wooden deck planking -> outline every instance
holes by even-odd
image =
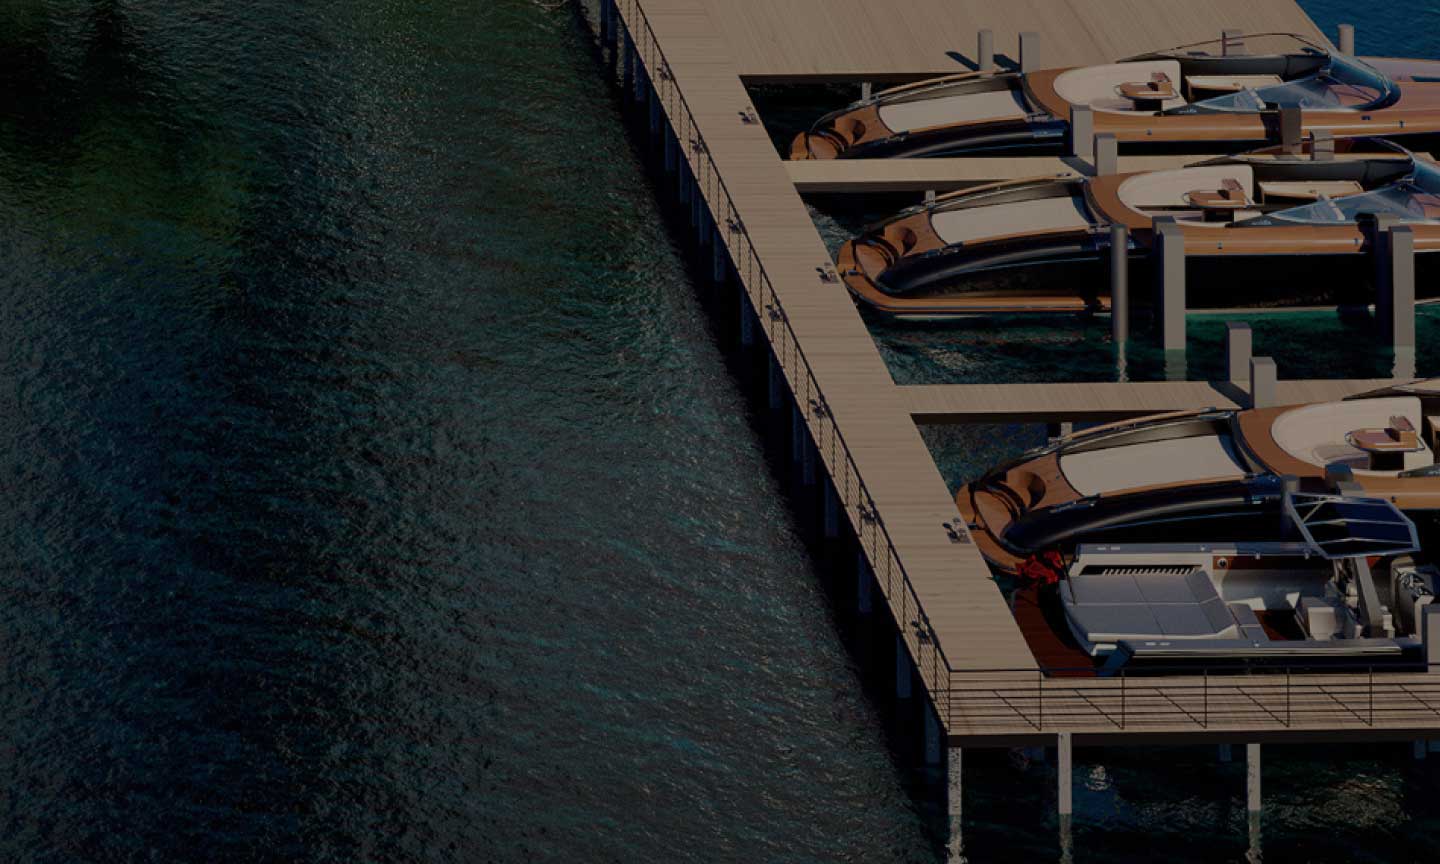
[[[900,387],[912,418],[922,423],[1110,421],[1175,410],[1240,407],[1245,395],[1241,385],[1203,382],[1140,382],[1132,383],[1083,383],[916,385]],[[1276,396],[1282,405],[1337,400],[1397,383],[1387,379],[1372,380],[1279,381]]]
[[[986,566],[972,546],[951,544],[939,524],[957,515],[950,496],[911,417],[938,417],[962,422],[979,417],[1053,417],[1051,413],[1119,412],[1121,417],[1179,407],[1227,404],[1236,391],[1186,382],[1145,385],[981,385],[925,388],[896,386],[846,292],[819,281],[813,268],[829,259],[788,172],[759,126],[740,124],[736,112],[748,102],[730,53],[709,13],[714,0],[645,0],[645,8],[697,123],[814,373],[835,422],[807,417],[831,475],[844,476],[832,429],[838,426],[913,583],[916,594],[953,668],[1019,669],[1015,673],[951,673],[931,694],[948,708],[947,732],[953,742],[972,736],[1021,736],[1034,733],[1039,697],[1032,706],[1020,688],[999,711],[974,682],[983,678],[1010,686],[1035,680],[1036,665]],[[1053,733],[1057,716],[1074,732],[1115,732],[1104,701],[1115,698],[1113,679],[1085,682],[1086,690],[1077,689],[1073,679],[1050,679],[1042,684],[1050,721],[1039,724]],[[1211,711],[1229,710],[1231,719],[1204,728],[1277,730],[1274,708],[1231,694],[1217,693]],[[1134,732],[1202,727],[1182,709],[1195,696],[1176,683],[1176,692],[1120,697],[1163,706],[1172,716],[1128,726]],[[1281,382],[1281,396],[1288,401],[1310,401],[1365,389],[1385,382]],[[903,628],[914,611],[906,594],[896,591],[887,556],[874,558],[877,576]],[[1384,717],[1384,723],[1440,728],[1440,716],[1420,703]],[[850,505],[846,512],[864,543],[877,535]],[[802,386],[798,367],[791,362],[786,370],[793,386]],[[1323,728],[1340,728],[1350,721],[1315,721]],[[664,107],[673,120],[682,113],[673,101]],[[759,309],[766,332],[781,334]],[[909,55],[901,41],[897,58]],[[1360,675],[1344,679],[1352,687]]]
[[[740,123],[736,113],[748,98],[735,70],[714,61],[719,37],[697,14],[697,0],[648,0],[644,7],[697,122],[824,395],[901,559],[936,637],[952,664],[1033,665],[1033,661],[983,560],[972,547],[952,545],[940,524],[957,516],[952,499],[916,427],[905,419],[905,405],[848,294],[820,281],[814,269],[831,259],[762,127]],[[815,435],[827,457],[822,430]],[[883,582],[883,562],[873,562]]]
[[[1144,52],[1218,38],[1223,27],[1251,33],[1292,32],[1323,40],[1323,36],[1296,3],[1243,0],[1011,0],[1002,4],[983,0],[894,0],[884,3],[849,0],[703,0],[717,31],[732,50],[734,68],[743,76],[756,80],[810,78],[882,80],[899,76],[965,71],[975,59],[977,30],[987,27],[994,32],[996,53],[1018,62],[1020,31],[1042,32],[1041,53],[1046,67],[1102,63]]]

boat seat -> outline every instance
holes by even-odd
[[[1119,95],[1121,86],[1143,82],[1138,86],[1145,87],[1159,75],[1163,75],[1165,81],[1172,82],[1181,79],[1180,63],[1176,60],[1155,60],[1122,63],[1071,69],[1057,76],[1053,85],[1058,96],[1073,105],[1088,106],[1097,111],[1132,113],[1138,110],[1136,103]],[[1169,85],[1169,95],[1157,91],[1155,96],[1164,96],[1159,104],[1160,110],[1167,110],[1187,104],[1185,99],[1174,91],[1173,85]]]
[[[1350,180],[1329,180],[1327,181],[1279,181],[1259,182],[1258,187],[1264,200],[1281,199],[1286,202],[1297,201],[1317,201],[1322,194],[1332,199],[1362,193],[1366,191],[1360,183]]]
[[[1232,603],[1227,606],[1240,629],[1240,634],[1242,638],[1257,642],[1269,641],[1270,637],[1259,620],[1253,608],[1245,603]]]
[[[1242,164],[1222,164],[1149,172],[1135,175],[1124,180],[1116,192],[1124,206],[1142,212],[1155,208],[1195,207],[1187,202],[1188,196],[1197,191],[1213,191],[1225,188],[1227,180],[1236,183],[1247,201],[1253,201],[1254,173],[1252,166]]]
[[[1060,595],[1067,619],[1082,641],[1103,647],[1125,639],[1202,639],[1233,638],[1239,635],[1241,626],[1225,602],[1220,598],[1208,573],[1200,568],[1178,573],[1171,569],[1137,572],[1128,567],[1124,572],[1075,573],[1060,583]]]
[[[1185,77],[1185,83],[1193,100],[1197,91],[1212,94],[1233,93],[1248,89],[1255,89],[1282,84],[1282,80],[1278,75],[1263,74],[1243,75],[1193,75]]]
[[[1325,403],[1294,408],[1277,417],[1271,427],[1271,436],[1278,447],[1296,459],[1321,468],[1335,464],[1350,465],[1356,474],[1393,475],[1394,471],[1368,471],[1369,456],[1351,443],[1351,434],[1357,430],[1394,427],[1395,421],[1403,418],[1412,429],[1419,428],[1421,417],[1421,401],[1412,395],[1391,397]],[[1425,448],[1404,455],[1405,471],[1434,464],[1434,453],[1422,439],[1418,443]]]

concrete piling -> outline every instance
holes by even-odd
[[[1334,159],[1335,153],[1335,144],[1333,133],[1329,130],[1316,129],[1310,133],[1311,147],[1311,160],[1316,161],[1329,161]]]
[[[1247,812],[1257,814],[1261,811],[1261,755],[1259,743],[1246,743],[1246,764]]]
[[[1223,29],[1221,34],[1222,56],[1235,56],[1247,54],[1244,39],[1244,31],[1239,29]]]
[[[1112,340],[1117,343],[1128,341],[1130,324],[1129,275],[1129,238],[1127,226],[1115,223],[1111,228],[1109,268],[1111,307],[1111,330]]]
[[[1394,348],[1412,348],[1416,345],[1415,322],[1415,243],[1413,226],[1397,225],[1388,228],[1380,237],[1382,242],[1377,257],[1384,260],[1378,262],[1377,275],[1376,318],[1383,338]]]
[[[1057,802],[1059,814],[1063,817],[1070,816],[1073,812],[1073,752],[1071,732],[1059,732],[1057,736]]]
[[[1155,306],[1159,319],[1157,333],[1161,347],[1167,351],[1184,351],[1186,347],[1186,261],[1184,232],[1172,217],[1163,217],[1155,220],[1154,250],[1156,274],[1156,289]]]

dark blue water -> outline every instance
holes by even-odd
[[[458,3],[179,3],[172,0],[13,0],[0,7],[0,352],[0,581],[0,861],[923,861],[935,857],[935,837],[886,736],[884,703],[868,697],[651,191],[582,24],[570,7],[510,0]],[[1241,858],[1245,846],[1239,765],[1215,766],[1208,754],[1081,754],[1076,849],[1093,860]],[[1429,817],[1434,781],[1385,750],[1331,768],[1298,752],[1267,769],[1267,852],[1328,860],[1412,860],[1438,832]],[[968,765],[966,848],[973,861],[1055,856],[1052,769],[1001,754]]]

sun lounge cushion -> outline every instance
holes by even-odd
[[[1211,580],[1203,570],[1186,572],[1076,574],[1061,583],[1060,592],[1066,614],[1079,635],[1091,643],[1110,643],[1125,639],[1157,639],[1233,638],[1239,634],[1240,628],[1233,614],[1217,593]]]

